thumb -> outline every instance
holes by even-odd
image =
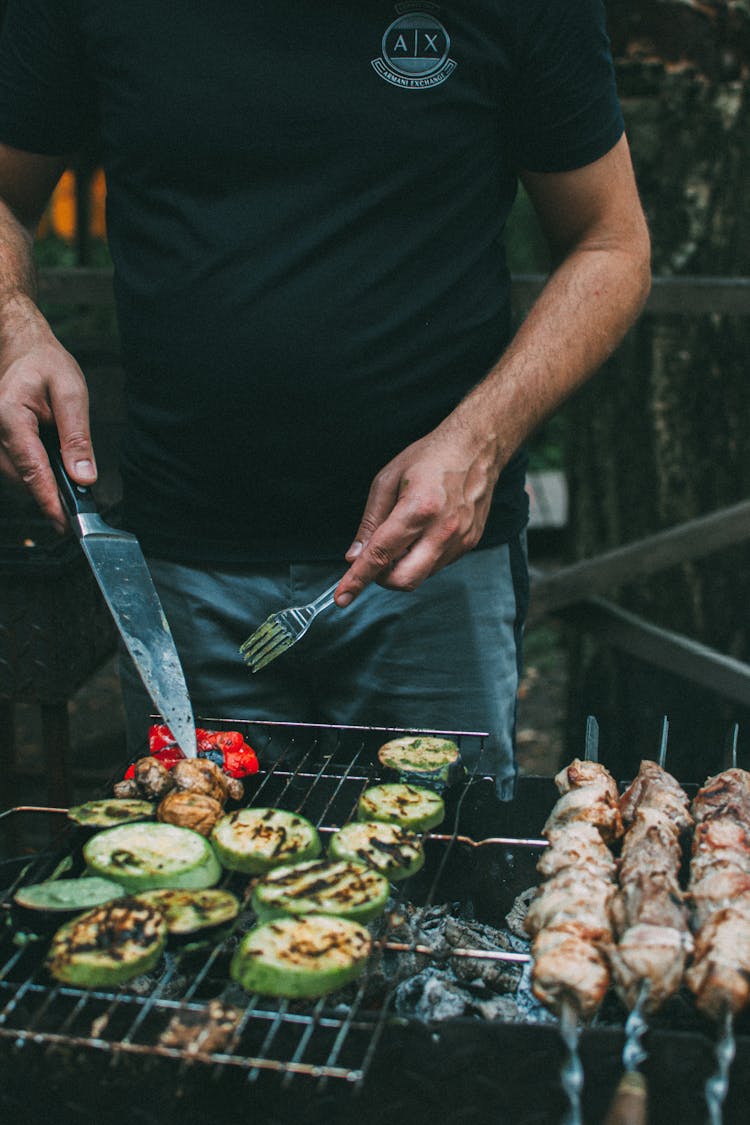
[[[69,414],[58,410],[55,414],[58,441],[63,463],[68,475],[76,482],[82,485],[92,485],[97,479],[97,469],[89,425],[87,403],[83,413],[76,411]]]

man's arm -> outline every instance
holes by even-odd
[[[394,589],[410,590],[475,546],[482,535],[498,474],[525,439],[577,388],[601,366],[641,311],[650,286],[650,244],[645,220],[639,201],[627,143],[624,136],[607,155],[585,167],[568,173],[524,174],[522,178],[558,264],[500,361],[439,426],[398,455],[375,477],[355,540],[346,557],[351,566],[338,585],[337,604],[346,605],[372,580]]]
[[[51,469],[39,436],[39,424],[56,423],[66,468],[73,479],[82,484],[90,484],[97,478],[90,435],[87,391],[84,377],[72,356],[59,344],[37,306],[33,246],[34,232],[51,193],[65,166],[65,158],[37,155],[0,145],[0,469],[12,480],[22,483],[32,494],[42,510],[61,531],[67,524]]]

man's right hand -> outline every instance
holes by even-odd
[[[39,312],[30,301],[25,309],[4,312],[5,344],[0,355],[0,470],[12,481],[22,484],[59,531],[65,531],[67,522],[47,455],[39,435],[40,425],[56,425],[64,465],[71,478],[82,485],[91,485],[97,478],[90,433],[88,395],[85,379],[77,363],[55,338]]]
[[[43,513],[62,531],[68,525],[48,458],[39,436],[40,425],[56,425],[64,464],[70,477],[79,484],[91,485],[97,477],[90,433],[87,385],[77,363],[58,341],[35,303],[35,272],[33,254],[33,237],[48,199],[65,166],[65,157],[34,154],[0,143],[0,469],[10,480],[23,485],[32,495]]]

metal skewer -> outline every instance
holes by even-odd
[[[647,1087],[645,1078],[637,1068],[647,1059],[647,1054],[642,1045],[642,1038],[648,1028],[644,1012],[650,988],[650,981],[644,980],[641,985],[636,1003],[628,1016],[625,1027],[626,1036],[622,1057],[624,1071],[611,1102],[604,1125],[640,1125],[646,1121],[647,1098]]]
[[[666,714],[663,718],[662,729],[658,759],[658,765],[663,769],[665,769],[667,751],[669,724]]]
[[[729,1072],[735,1056],[736,1044],[734,1036],[732,1011],[727,1007],[720,1022],[720,1028],[714,1051],[717,1066],[714,1074],[707,1079],[704,1089],[710,1125],[721,1125],[723,1105],[729,1088]]]
[[[626,1071],[634,1071],[647,1059],[647,1053],[642,1045],[642,1039],[648,1028],[644,1012],[650,989],[650,981],[646,979],[642,982],[636,1004],[629,1014],[625,1025],[626,1039],[623,1051],[623,1066]]]
[[[584,757],[586,761],[598,762],[599,736],[599,726],[597,720],[593,715],[589,715],[586,720],[584,743]]]
[[[583,1125],[581,1097],[584,1080],[584,1073],[579,1051],[579,1043],[581,1027],[577,1008],[572,1000],[566,999],[562,1004],[560,1014],[559,1026],[561,1037],[566,1047],[566,1055],[560,1071],[561,1082],[568,1100],[568,1109],[560,1125]]]

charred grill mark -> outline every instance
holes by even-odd
[[[146,905],[127,898],[110,903],[79,918],[54,948],[53,960],[59,963],[69,961],[78,956],[93,953],[104,953],[110,960],[122,962],[127,956],[130,947],[135,946],[147,950],[160,941],[163,922],[160,912]]]
[[[266,885],[270,895],[285,898],[290,894],[304,898],[318,897],[323,898],[327,896],[337,901],[346,901],[358,895],[364,898],[371,894],[377,885],[377,879],[367,868],[361,871],[341,866],[331,869],[326,861],[321,861],[302,874],[298,871],[284,872],[281,877],[270,877]]]
[[[406,865],[414,859],[418,851],[417,847],[411,840],[394,840],[389,842],[375,837],[370,837],[368,841],[369,848],[382,853],[399,865]],[[366,848],[358,850],[357,854],[366,859],[368,855]]]
[[[134,868],[139,870],[144,867],[144,861],[142,857],[126,849],[117,849],[111,853],[110,860],[113,866],[125,868],[125,867]]]

